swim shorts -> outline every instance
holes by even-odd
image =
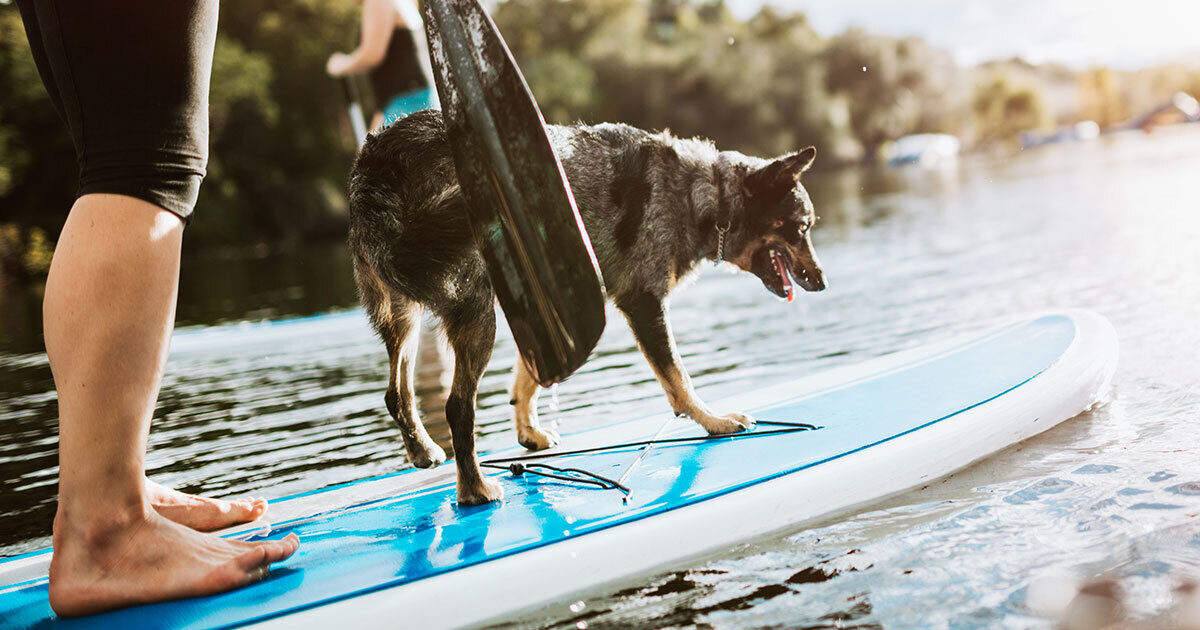
[[[80,173],[78,194],[107,193],[126,195],[148,201],[189,221],[208,159],[208,93],[218,14],[218,0],[17,0],[39,74],[57,111],[67,125],[75,147]]]
[[[383,125],[386,126],[399,119],[409,114],[426,109],[441,109],[435,91],[431,88],[426,87],[417,89],[401,94],[390,100],[383,111],[384,115]]]

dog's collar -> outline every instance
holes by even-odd
[[[731,215],[725,198],[722,194],[722,180],[718,157],[718,162],[714,162],[713,169],[714,182],[716,193],[717,214],[714,223],[714,228],[717,234],[717,242],[714,260],[718,263],[724,261],[724,243],[725,237],[731,226]]]

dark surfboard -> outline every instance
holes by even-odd
[[[565,379],[586,360],[605,327],[604,293],[596,260],[560,162],[546,134],[543,118],[524,79],[493,22],[476,0],[425,0],[422,7],[430,55],[461,187],[468,202],[472,229],[486,263],[490,278],[521,354],[539,383],[546,386]]]

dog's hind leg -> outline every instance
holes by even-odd
[[[460,303],[440,315],[455,358],[455,367],[451,390],[446,403],[446,417],[451,430],[457,473],[457,488],[458,504],[467,506],[478,505],[502,499],[503,488],[497,481],[483,477],[476,458],[474,428],[476,397],[479,382],[490,358],[495,338],[496,322],[492,299],[469,305]]]
[[[399,427],[410,461],[418,468],[429,468],[443,463],[446,459],[445,452],[428,434],[419,416],[413,386],[419,339],[420,309],[416,304],[404,298],[393,297],[392,301],[390,323],[385,339],[389,357],[390,372],[388,389],[385,395],[385,403],[390,415]]]
[[[422,468],[432,467],[445,461],[445,453],[429,436],[419,418],[413,393],[413,380],[418,337],[416,328],[419,324],[420,307],[416,303],[390,289],[373,269],[365,257],[356,253],[354,260],[354,274],[361,300],[373,326],[384,342],[389,358],[389,384],[384,400],[389,413],[400,429],[410,461],[416,466]]]
[[[515,377],[511,392],[510,402],[513,406],[515,426],[519,444],[531,450],[540,450],[552,447],[559,443],[560,437],[553,429],[540,427],[537,414],[537,400],[540,389],[529,370],[523,358],[518,354],[514,371]]]

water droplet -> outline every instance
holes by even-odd
[[[867,67],[866,66],[862,66],[862,72],[866,72],[867,71]]]
[[[729,37],[727,41],[727,44],[731,46],[735,43],[735,38],[733,37]]]
[[[580,621],[576,623],[576,627],[580,630],[585,630],[588,626],[586,621]]]
[[[574,613],[578,613],[582,611],[586,608],[585,602],[581,601],[576,601],[569,606],[570,610]]]

